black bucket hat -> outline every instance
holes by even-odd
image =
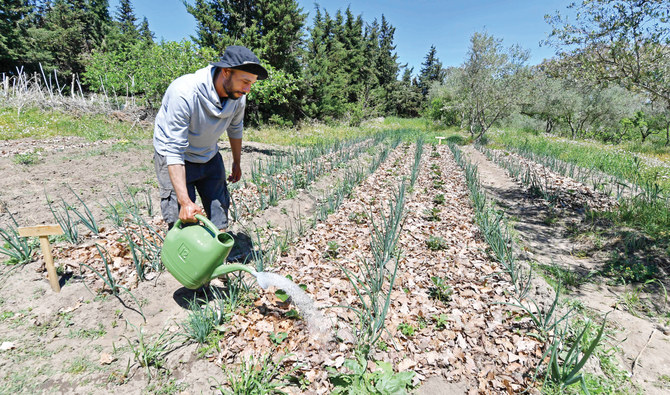
[[[268,72],[260,63],[258,58],[252,51],[245,47],[231,45],[226,48],[220,61],[211,63],[214,66],[224,68],[238,69],[257,75],[259,81],[268,78]]]

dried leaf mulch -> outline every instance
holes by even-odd
[[[401,257],[386,324],[388,331],[372,355],[374,359],[392,362],[397,371],[415,371],[415,385],[432,376],[441,376],[452,382],[466,381],[472,393],[499,393],[516,392],[532,386],[530,378],[542,354],[542,344],[527,334],[531,324],[518,311],[507,305],[512,287],[498,265],[487,257],[486,250],[475,224],[463,173],[457,166],[447,146],[436,146],[437,157],[425,147],[419,176],[413,191],[406,196],[404,227],[399,238]],[[380,168],[361,184],[339,209],[294,243],[290,251],[268,270],[284,275],[291,275],[294,282],[306,285],[306,291],[332,324],[333,336],[326,339],[313,335],[303,321],[285,315],[293,306],[277,299],[272,288],[262,292],[254,311],[233,318],[220,344],[222,351],[210,357],[213,362],[227,366],[238,364],[243,356],[267,354],[291,354],[283,363],[299,366],[298,371],[309,383],[306,388],[286,388],[294,393],[329,393],[333,388],[328,379],[327,367],[342,370],[345,359],[353,359],[358,327],[356,314],[343,306],[360,307],[356,293],[341,267],[358,274],[357,261],[370,258],[371,216],[379,224],[380,210],[388,213],[388,202],[404,177],[409,179],[415,146],[405,144],[398,147]],[[449,298],[438,300],[432,277],[442,278],[452,292]],[[429,237],[440,237],[444,242],[445,250],[431,250],[426,242]],[[442,205],[432,201],[440,194],[446,199]],[[278,343],[276,333],[287,333],[286,339]]]
[[[605,193],[596,190],[591,186],[578,181],[572,178],[564,176],[556,172],[541,164],[524,157],[516,153],[495,149],[488,149],[498,161],[511,162],[518,166],[520,165],[531,171],[537,177],[538,181],[547,192],[555,197],[555,201],[558,207],[573,209],[588,207],[595,210],[604,211],[611,210],[617,206],[618,204],[615,198]],[[523,187],[528,190],[528,186]]]

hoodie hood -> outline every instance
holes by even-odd
[[[154,146],[159,154],[164,155],[168,164],[182,164],[185,160],[196,163],[205,163],[214,157],[218,151],[217,143],[220,136],[227,131],[228,137],[232,139],[242,139],[243,122],[246,99],[246,95],[236,99],[226,99],[223,106],[214,86],[213,79],[214,67],[210,65],[191,74],[185,75],[177,79],[168,87],[156,118],[154,130]]]

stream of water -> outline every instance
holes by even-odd
[[[291,298],[292,303],[296,305],[307,323],[309,331],[320,336],[328,336],[331,332],[331,328],[330,323],[322,313],[317,309],[312,300],[299,286],[287,278],[276,273],[264,272],[254,272],[258,284],[261,288],[266,289],[271,286],[274,286],[285,291]]]

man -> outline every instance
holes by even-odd
[[[227,181],[236,182],[241,178],[240,164],[244,113],[247,94],[254,82],[267,78],[268,74],[252,51],[242,46],[228,46],[219,62],[178,78],[171,83],[164,96],[155,121],[153,142],[155,150],[154,162],[160,188],[161,212],[170,229],[178,218],[183,222],[196,222],[195,214],[204,214],[220,229],[225,231],[228,226],[228,211],[230,200],[225,175],[225,169],[217,142],[223,132],[227,131],[233,158],[232,169]],[[196,189],[204,208],[196,204]]]

